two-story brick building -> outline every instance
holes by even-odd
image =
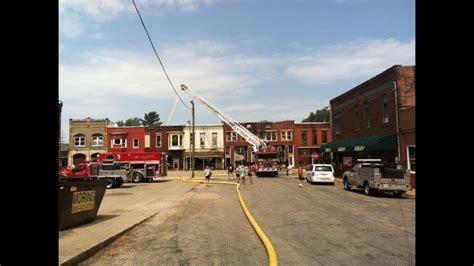
[[[107,151],[107,127],[110,123],[110,119],[94,119],[89,117],[85,119],[69,119],[69,133],[68,164],[78,165],[81,161],[89,160],[97,154]]]
[[[184,125],[174,125],[170,126],[147,127],[145,130],[145,151],[150,151],[161,152],[163,160],[167,162],[167,167],[174,170],[183,169],[184,165],[184,153],[185,149],[184,144]]]
[[[145,127],[141,126],[112,127],[111,126],[107,128],[107,136],[110,141],[108,142],[107,147],[107,152],[145,152],[144,137]]]
[[[294,166],[301,162],[304,165],[308,165],[314,162],[311,158],[311,154],[314,153],[320,154],[320,145],[327,143],[331,141],[330,122],[295,122],[294,125],[294,143],[296,148],[296,152],[293,152],[295,156],[294,164],[290,156],[290,165]]]
[[[176,169],[174,170],[182,169],[184,164],[184,144],[183,140],[184,136],[184,125],[173,125],[171,126],[167,126],[149,127],[145,128],[145,151],[156,152],[161,152],[163,160],[167,162],[168,169]]]
[[[415,151],[416,147],[415,136],[415,66],[407,66],[395,65],[390,68],[339,96],[330,100],[332,124],[332,142],[321,146],[324,152],[332,152],[333,160],[339,174],[348,169],[360,158],[379,158],[388,163],[400,163],[401,167],[410,169],[415,175]]]
[[[180,125],[174,126],[165,126],[149,127],[139,126],[111,127],[107,127],[107,134],[110,141],[107,147],[107,152],[161,152],[162,157],[162,161],[166,161],[170,169],[182,169],[183,165],[184,152],[183,139],[184,134],[183,130],[184,126]]]
[[[288,159],[289,163],[294,161],[294,143],[293,139],[294,133],[294,120],[288,120],[273,122],[268,121],[256,122],[247,122],[239,123],[258,137],[266,141],[268,146],[274,146],[278,152],[278,156],[280,163],[285,163]],[[254,160],[254,156],[252,153],[252,146],[235,132],[234,132],[230,126],[224,123],[224,136],[225,158],[225,162],[226,166],[230,163],[234,165],[237,163],[247,163]]]

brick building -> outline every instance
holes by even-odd
[[[183,138],[184,134],[183,130],[185,125],[174,125],[172,126],[167,126],[149,127],[145,128],[145,151],[156,152],[161,152],[163,160],[167,161],[168,168],[173,169],[182,169],[183,165],[184,151]]]
[[[407,66],[395,65],[390,68],[339,96],[330,100],[332,129],[332,142],[321,146],[322,151],[332,152],[333,161],[336,165],[338,174],[349,168],[360,158],[380,158],[385,162],[391,164],[400,164],[402,168],[409,168],[413,174],[413,188],[415,177],[415,150],[416,146],[415,137],[416,128],[415,123],[415,66]]]
[[[271,122],[267,121],[261,122],[244,122],[240,124],[245,127],[254,134],[260,138],[266,141],[269,146],[274,146],[279,153],[278,157],[281,164],[285,164],[286,160],[290,161],[294,161],[294,146],[293,142],[294,128],[294,120],[287,120],[285,121]],[[224,132],[225,162],[226,167],[230,162],[234,165],[237,163],[246,163],[254,161],[254,156],[252,153],[252,146],[235,132],[234,132],[230,126],[225,123],[223,124]]]
[[[110,119],[93,119],[89,117],[85,119],[69,119],[69,132],[68,165],[76,165],[85,160],[89,160],[98,153],[106,152],[107,148],[107,127],[110,123]]]
[[[315,152],[320,154],[320,145],[331,141],[330,122],[294,122],[294,143],[296,150],[294,153],[295,157],[294,163],[290,162],[290,165],[296,165],[300,162],[304,165],[308,165],[312,163],[311,154]]]
[[[107,127],[107,136],[110,141],[107,144],[107,152],[145,152],[144,143],[144,136],[145,128],[142,126],[126,126],[124,127]]]

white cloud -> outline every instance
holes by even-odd
[[[78,14],[66,11],[65,11],[60,14],[60,18],[59,29],[62,34],[66,37],[71,38],[76,38],[82,35],[84,31],[80,18]]]
[[[92,1],[78,0],[60,0],[60,10],[72,10],[79,13],[83,13],[90,16],[99,21],[107,20],[113,18],[123,12],[136,12],[132,2],[132,0],[96,0]],[[215,3],[215,0],[136,0],[135,3],[140,11],[143,8],[177,8],[186,11],[194,11],[200,8],[209,6]]]
[[[409,65],[415,64],[415,42],[413,41],[403,43],[397,40],[391,39],[383,40],[359,40],[325,47],[313,54],[302,56],[294,60],[287,69],[287,74],[310,83],[317,84],[325,84],[340,80],[345,80],[379,73],[383,70],[396,64]]]
[[[123,13],[136,13],[132,0],[59,0],[59,20],[60,30],[67,38],[76,38],[84,34],[84,20],[90,18],[97,23],[107,22],[116,18]],[[214,4],[217,0],[136,0],[135,2],[141,12],[145,8],[153,10],[161,10],[164,8],[171,9],[176,8],[185,12],[191,12]],[[98,38],[97,35],[92,37]]]
[[[341,83],[374,76],[394,64],[414,64],[414,41],[405,43],[390,39],[382,40],[356,41],[325,47],[313,53],[288,54],[257,57],[244,54],[225,44],[205,40],[201,40],[183,45],[165,44],[158,51],[171,79],[179,91],[181,83],[186,83],[191,90],[215,104],[238,121],[283,120],[302,120],[311,112],[327,106],[330,98],[336,96],[338,92],[327,92],[322,89],[315,93],[318,87],[311,84],[329,83],[331,87],[345,87]],[[144,112],[156,110],[161,114],[162,121],[166,121],[176,97],[151,49],[147,53],[132,52],[124,50],[98,49],[84,54],[81,62],[60,64],[60,99],[65,101],[64,114],[65,118],[108,117],[113,120],[123,120],[133,116],[142,116]],[[171,124],[182,124],[189,119],[189,112],[179,102]],[[202,123],[219,121],[199,103],[195,104],[202,114],[196,121]],[[281,84],[292,84],[287,88],[280,86],[281,98],[272,86]],[[179,92],[186,104],[191,100],[185,93]],[[296,83],[291,78],[299,79],[309,84]],[[261,97],[268,93],[273,93],[268,97]]]
[[[174,94],[163,72],[159,63],[151,52],[146,54],[121,50],[108,50],[91,51],[83,55],[84,61],[80,63],[70,64],[61,64],[60,69],[60,95],[67,97],[78,97],[86,95],[91,96],[110,97],[116,95],[162,99],[174,98]],[[213,56],[201,53],[203,42],[196,42],[196,46],[174,47],[170,49],[163,49],[160,56],[172,81],[178,90],[181,83],[185,83],[194,91],[201,93],[206,96],[240,94],[248,92],[250,87],[259,82],[258,78],[253,77],[254,68],[266,63],[264,59],[250,58],[237,54]],[[224,45],[216,43],[210,49],[222,51],[227,49]]]
[[[271,83],[289,78],[278,70],[286,67],[286,74],[312,84],[325,84],[367,76],[372,76],[395,64],[414,64],[414,42],[402,43],[393,39],[381,40],[357,41],[325,47],[317,52],[307,55],[292,55],[261,57],[254,57],[237,53],[228,46],[221,43],[203,40],[181,46],[170,45],[159,53],[169,75],[178,91],[180,83],[185,83],[191,90],[211,100],[223,96],[240,97],[267,88],[266,82],[271,79]],[[158,62],[151,51],[146,54],[121,50],[98,50],[85,53],[83,63],[60,64],[60,94],[66,97],[79,97],[83,95],[109,97],[118,95],[159,99],[174,99],[174,94]]]
[[[300,121],[308,116],[310,112],[314,112],[317,110],[329,105],[329,100],[320,97],[316,95],[308,95],[305,97],[301,97],[301,95],[295,94],[287,94],[284,98],[280,99],[271,98],[267,99],[253,99],[255,100],[247,103],[226,104],[222,109],[228,114],[240,122],[253,122],[265,120],[275,121],[290,120]]]

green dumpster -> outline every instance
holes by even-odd
[[[104,180],[76,179],[77,180],[71,179],[63,178],[59,180],[59,204],[58,208],[59,230],[62,230],[93,221],[96,217],[99,208],[105,192],[108,181]]]

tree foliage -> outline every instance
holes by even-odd
[[[124,125],[127,126],[140,126],[141,124],[141,119],[137,117],[133,117],[135,118],[130,118],[125,121]]]
[[[316,111],[316,113],[311,112],[308,117],[302,120],[304,122],[329,122],[329,108],[326,107],[322,109]]]
[[[116,122],[117,126],[122,127],[126,124],[125,123],[123,120],[120,120]]]
[[[154,111],[144,115],[144,119],[140,119],[141,123],[145,126],[152,127],[160,126],[162,123],[161,121],[160,123],[160,118],[158,113]]]

